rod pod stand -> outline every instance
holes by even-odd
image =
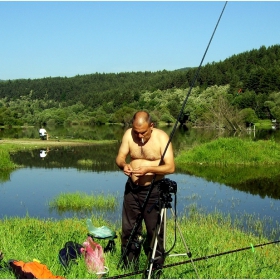
[[[151,274],[153,270],[154,261],[156,260],[155,256],[158,243],[158,234],[159,236],[161,230],[162,224],[163,222],[163,247],[165,251],[166,245],[166,236],[167,216],[167,209],[170,209],[172,215],[175,219],[175,226],[176,226],[178,230],[186,251],[185,253],[168,255],[171,257],[188,255],[187,256],[189,257],[198,278],[199,280],[199,276],[193,261],[192,257],[192,253],[190,252],[186,242],[182,233],[182,231],[177,221],[175,212],[172,208],[171,201],[172,201],[171,194],[167,192],[163,193],[164,192],[160,191],[160,196],[162,205],[160,212],[160,216],[157,223],[152,239],[150,248],[152,248],[149,252],[147,259],[146,268],[149,264],[149,268],[144,270],[142,277],[144,279],[149,279],[151,278]],[[166,252],[163,253],[166,254]]]

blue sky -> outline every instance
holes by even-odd
[[[76,75],[96,73],[111,73],[145,71],[172,70],[199,65],[221,12],[225,3],[221,1],[190,2],[186,1],[156,1],[152,2],[146,1],[137,2],[131,1],[118,2],[96,1],[63,1],[59,2],[51,1],[42,2],[38,1],[24,2],[0,1],[0,36],[1,40],[0,49],[0,79],[31,79],[47,77],[72,77]],[[229,1],[203,63],[221,61],[233,55],[259,48],[263,45],[267,47],[280,43],[280,1],[250,1],[246,2]]]

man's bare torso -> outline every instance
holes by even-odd
[[[131,160],[130,164],[133,169],[137,168],[141,166],[158,166],[161,158],[161,150],[160,143],[157,139],[159,133],[157,129],[154,129],[151,137],[146,143],[142,144],[141,141],[132,135],[131,141],[129,141],[129,145],[130,155]],[[155,175],[151,173],[147,173],[146,175],[137,177],[133,174],[130,176],[135,184],[145,186],[150,184],[154,176]],[[162,179],[164,177],[161,175],[157,175],[156,180]]]

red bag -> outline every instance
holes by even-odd
[[[47,268],[47,266],[35,261],[26,263],[22,261],[19,261],[13,260],[9,262],[9,264],[15,274],[17,278],[22,279],[65,279],[64,277],[58,276],[53,275],[51,271]]]

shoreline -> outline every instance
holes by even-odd
[[[58,140],[54,140],[26,139],[1,139],[0,141],[0,145],[3,144],[12,144],[21,145],[38,146],[42,147],[43,146],[85,146],[105,144],[112,143],[116,142],[118,140],[104,140],[100,141],[88,140],[75,140],[71,141],[62,139]]]

